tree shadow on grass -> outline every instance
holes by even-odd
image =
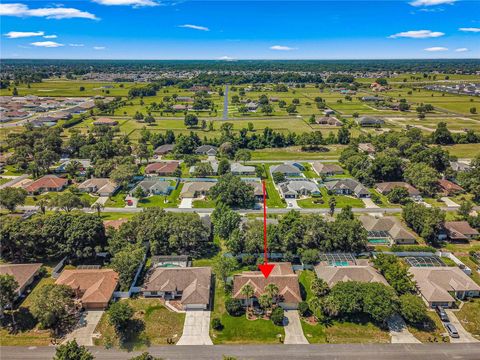
[[[121,340],[120,338],[121,343],[120,347],[128,351],[132,351],[138,348],[144,347],[148,347],[151,345],[149,340],[144,332],[145,328],[144,322],[140,319],[134,319],[130,320],[126,330],[123,335]]]

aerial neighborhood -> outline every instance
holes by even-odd
[[[279,63],[276,71],[265,71],[262,64],[225,63],[225,73],[208,65],[152,65],[149,71],[128,63],[109,66],[93,62],[89,68],[47,61],[33,68],[12,61],[2,72],[0,95],[0,240],[1,346],[67,346],[142,351],[159,346],[183,345],[296,344],[438,344],[480,342],[480,118],[470,109],[478,105],[479,64],[462,63],[463,74],[454,74],[449,62],[423,67],[407,62],[400,68],[371,61],[345,72],[327,64],[321,72],[307,64]],[[274,266],[267,275],[261,266]]]

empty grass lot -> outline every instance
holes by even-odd
[[[162,305],[159,299],[142,299],[138,298],[125,300],[135,311],[132,325],[130,327],[132,330],[127,341],[121,347],[131,350],[136,350],[145,348],[152,345],[167,345],[167,338],[173,338],[176,342],[182,334],[185,314],[171,311]],[[109,323],[108,318],[108,314],[104,313],[95,331],[100,333],[101,337],[95,340],[95,345],[112,346],[120,346],[119,341],[114,329]]]
[[[439,317],[436,313],[432,311],[427,312],[428,317],[428,321],[424,324],[420,326],[416,326],[408,325],[408,330],[419,340],[423,343],[427,343],[436,342],[441,343],[443,342],[443,338],[442,334],[446,332],[441,321]],[[445,341],[449,341],[448,335]]]

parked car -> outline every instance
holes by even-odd
[[[458,338],[460,337],[457,330],[454,325],[450,323],[446,323],[445,326],[449,334],[452,338]]]
[[[442,321],[447,322],[449,322],[449,319],[447,314],[443,308],[442,306],[437,306],[436,309],[436,311]]]

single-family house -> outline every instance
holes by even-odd
[[[96,119],[93,123],[94,125],[99,126],[103,125],[106,126],[114,126],[118,125],[118,121],[117,120],[105,117],[103,117]]]
[[[293,177],[297,176],[301,176],[302,172],[298,167],[292,164],[288,163],[284,163],[284,164],[275,165],[270,167],[270,170],[271,174],[278,173],[276,172],[281,173],[287,176]]]
[[[245,181],[248,185],[252,186],[254,190],[254,196],[256,200],[260,202],[263,201],[263,186],[261,182],[257,181]]]
[[[467,241],[475,239],[479,237],[479,232],[475,229],[471,227],[467,221],[446,221],[444,224],[444,228],[448,239],[454,241]]]
[[[90,178],[78,185],[78,190],[85,192],[92,193],[96,194],[103,197],[110,197],[116,192],[119,187],[114,181],[108,178]]]
[[[350,265],[346,266],[316,265],[314,269],[318,278],[322,279],[331,287],[340,282],[344,282],[353,281],[365,283],[380,283],[388,286],[388,283],[384,277],[373,267],[368,265]]]
[[[199,155],[203,155],[214,156],[216,155],[218,151],[217,147],[210,145],[201,145],[195,149],[195,153]]]
[[[213,181],[194,181],[192,182],[186,182],[183,187],[180,193],[180,198],[196,198],[206,196],[207,192],[217,183]]]
[[[455,303],[455,298],[462,300],[466,298],[480,296],[480,286],[477,284],[459,268],[455,266],[450,267],[445,266],[443,267],[411,267],[408,272],[411,274],[422,297],[429,307],[433,308],[437,306],[447,307],[452,307]]]
[[[55,173],[66,173],[67,171],[67,167],[72,163],[78,162],[78,170],[80,173],[84,173],[87,169],[92,167],[91,161],[88,159],[65,159],[60,161],[60,163],[54,170]]]
[[[467,171],[471,169],[470,165],[466,163],[457,161],[450,161],[450,165],[453,171],[462,172]]]
[[[58,177],[54,175],[46,175],[31,182],[27,183],[24,189],[31,195],[40,193],[45,192],[55,192],[62,191],[66,187],[68,183],[68,179]]]
[[[343,124],[342,122],[335,117],[331,116],[316,116],[315,118],[315,122],[320,125],[337,126],[342,126]]]
[[[118,284],[118,275],[113,269],[64,269],[55,283],[58,285],[65,285],[71,287],[75,292],[77,299],[81,301],[83,307],[88,310],[100,310],[105,309],[108,305]]]
[[[231,164],[230,169],[231,173],[235,175],[247,175],[252,176],[256,175],[256,168],[253,166],[249,166],[241,164],[241,163],[236,162]]]
[[[30,264],[0,264],[0,275],[9,275],[13,276],[15,280],[18,284],[18,288],[16,290],[17,298],[24,295],[27,288],[33,283],[41,268],[42,264],[40,263],[34,263]]]
[[[211,268],[207,267],[154,267],[147,275],[141,291],[144,297],[160,297],[166,300],[177,300],[182,306],[184,310],[207,310],[210,303],[212,275]]]
[[[171,193],[176,187],[171,185],[170,181],[167,181],[155,179],[145,179],[138,183],[136,187],[132,190],[131,194],[134,194],[137,188],[141,188],[145,194],[152,195],[167,195]]]
[[[377,118],[369,116],[363,116],[356,119],[357,124],[363,127],[374,126],[378,126],[384,124],[384,120]]]
[[[357,181],[353,179],[348,178],[346,179],[341,179],[333,181],[329,181],[324,184],[327,190],[338,195],[354,195],[360,198],[370,198],[370,193],[364,185]]]
[[[397,181],[399,182],[385,182],[377,183],[375,186],[376,190],[381,194],[386,195],[392,191],[394,189],[399,187],[401,188],[405,188],[411,198],[417,198],[421,195],[420,191],[411,185],[405,182]]]
[[[370,143],[359,143],[358,146],[358,150],[362,151],[368,154],[374,154],[376,150],[375,149],[374,145]]]
[[[154,150],[154,154],[157,155],[164,155],[168,153],[173,152],[175,144],[165,144],[159,146]]]
[[[285,262],[280,263],[271,263],[275,266],[268,278],[265,278],[261,271],[246,271],[233,276],[233,286],[232,297],[241,300],[244,306],[247,306],[248,302],[253,299],[247,299],[242,293],[242,288],[248,284],[254,289],[253,302],[256,302],[261,295],[265,293],[265,289],[268,284],[275,284],[278,288],[278,304],[285,309],[296,309],[302,300],[299,284],[298,276],[293,270],[291,263]]]
[[[464,192],[464,189],[460,186],[456,184],[451,181],[444,179],[442,179],[438,181],[438,185],[440,189],[440,193],[445,196],[449,196],[458,194]]]
[[[258,109],[259,105],[258,103],[254,102],[249,102],[245,104],[245,107],[249,110],[247,111],[254,112]]]
[[[156,162],[148,164],[145,169],[145,174],[150,175],[154,174],[164,176],[172,176],[174,173],[179,167],[179,162],[175,161],[168,162],[162,161],[160,162]]]
[[[280,193],[284,199],[293,198],[297,198],[307,196],[320,196],[320,191],[316,183],[312,181],[306,179],[304,180],[290,180],[279,184]]]
[[[317,161],[316,161],[312,163],[312,167],[315,172],[316,173],[320,176],[329,176],[340,175],[344,173],[344,172],[343,168],[339,165],[338,164],[324,163]]]
[[[361,215],[359,218],[363,226],[367,231],[368,235],[367,236],[369,242],[375,244],[387,243],[391,245],[396,244],[414,244],[416,241],[415,235],[406,229],[398,218],[393,216],[376,217],[369,215]]]
[[[212,161],[207,161],[206,163],[210,164],[212,170],[210,174],[211,175],[217,175],[218,173],[218,169],[219,165],[218,161],[214,160]],[[189,167],[189,173],[192,177],[195,174],[196,170],[196,165]]]

